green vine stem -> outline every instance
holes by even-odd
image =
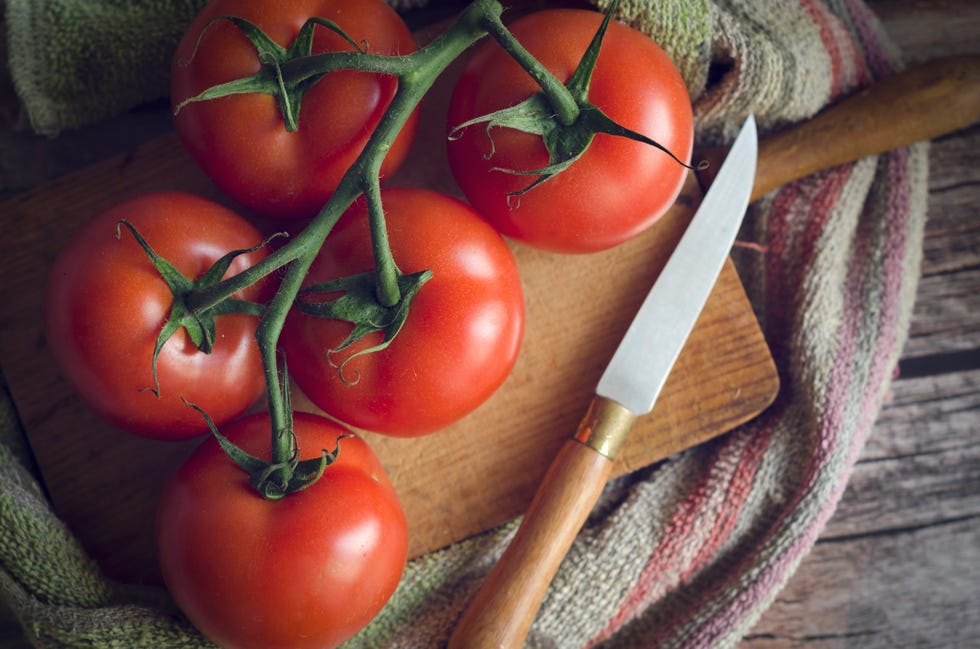
[[[300,233],[261,261],[231,277],[197,286],[183,297],[183,306],[192,318],[208,312],[231,299],[234,293],[279,270],[281,277],[280,288],[262,313],[256,333],[263,361],[271,426],[272,461],[261,470],[252,470],[259,460],[244,458],[233,450],[228,453],[260,483],[252,485],[267,498],[304,488],[323,471],[296,467],[297,453],[286,372],[279,366],[278,341],[289,311],[298,301],[304,280],[323,243],[346,209],[363,194],[367,203],[374,258],[374,299],[379,306],[405,314],[411,299],[430,274],[401,275],[389,245],[380,188],[380,166],[393,141],[439,76],[469,47],[488,34],[516,60],[543,90],[527,101],[545,101],[552,109],[543,119],[548,124],[532,127],[548,141],[571,137],[580,144],[568,159],[553,160],[544,179],[550,177],[575,160],[597,131],[639,139],[644,137],[616,126],[587,102],[587,83],[609,15],[573,78],[580,81],[563,84],[523,47],[501,21],[503,6],[496,0],[474,0],[444,32],[427,45],[403,57],[375,55],[362,50],[291,56],[277,45],[274,91],[287,94],[290,88],[304,87],[331,72],[351,69],[395,76],[398,82],[394,96],[365,147],[322,209]],[[178,110],[190,102],[208,100],[221,92],[218,86],[179,104]],[[249,83],[231,82],[223,85],[231,92],[241,92]],[[299,103],[287,98],[287,104],[298,112]],[[522,112],[523,104],[500,113]],[[492,115],[474,121],[500,120],[500,116]],[[500,123],[509,125],[507,114]],[[275,481],[266,485],[266,477]]]
[[[495,16],[486,16],[483,25],[491,37],[517,62],[521,65],[541,88],[559,121],[565,126],[570,126],[576,121],[580,113],[579,106],[569,89],[545,67],[539,63],[513,35],[504,24],[499,14]]]
[[[475,0],[446,31],[427,45],[408,55],[392,57],[355,52],[339,52],[306,56],[286,62],[280,66],[283,81],[287,86],[337,70],[354,69],[397,76],[399,83],[390,105],[357,160],[348,170],[326,204],[312,221],[296,237],[261,261],[236,275],[187,296],[186,305],[194,312],[203,312],[224,301],[243,288],[280,269],[284,269],[280,286],[261,319],[256,334],[263,360],[272,433],[272,464],[286,464],[295,451],[290,435],[282,434],[290,427],[291,415],[283,388],[277,350],[280,333],[305,277],[324,241],[343,213],[362,193],[367,195],[374,249],[379,302],[386,305],[397,304],[401,298],[397,278],[398,272],[388,242],[380,196],[380,164],[400,130],[437,78],[467,48],[486,35],[485,22],[498,20],[504,8],[495,0]]]

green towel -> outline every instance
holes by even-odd
[[[166,96],[169,91],[169,58],[186,28],[206,0],[13,0],[5,0],[4,14],[9,74],[32,129],[41,134],[50,135],[94,123],[128,108]]]
[[[562,649],[589,647],[732,647],[739,641],[785,584],[830,517],[883,400],[905,337],[919,273],[927,180],[926,147],[916,146],[829,170],[777,191],[752,205],[742,237],[752,243],[735,256],[779,368],[784,389],[768,412],[721,438],[610,484],[605,501],[576,541],[546,597],[528,639],[528,647]],[[749,111],[756,113],[762,132],[808,117],[833,100],[894,71],[897,61],[875,18],[860,0],[623,0],[620,12],[662,42],[682,69],[694,100],[699,142],[727,141]],[[211,646],[178,614],[164,591],[139,590],[105,580],[55,515],[16,453],[0,445],[0,596],[23,623],[26,637],[38,647],[156,649]],[[397,593],[374,622],[344,647],[348,649],[423,649],[442,646],[452,626],[515,530],[513,523],[410,562]],[[167,19],[150,3],[139,3],[159,22],[173,25],[186,19],[178,5]],[[1,441],[17,430],[8,399],[0,423]],[[63,95],[56,103],[67,114],[89,107],[88,99],[75,108]],[[115,6],[118,0],[77,0],[85,6]]]
[[[0,386],[0,601],[14,612],[24,625],[26,635],[39,647],[91,647],[127,649],[200,648],[214,646],[199,636],[174,607],[165,593],[151,589],[131,587],[106,580],[64,524],[56,517],[35,477],[31,460],[6,386]]]

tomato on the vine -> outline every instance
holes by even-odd
[[[278,501],[262,498],[248,485],[248,475],[230,460],[214,437],[207,439],[176,472],[165,486],[159,507],[157,535],[160,564],[165,582],[179,607],[203,634],[226,649],[324,649],[335,647],[359,631],[380,611],[399,583],[407,557],[407,523],[396,494],[378,458],[360,436],[337,439],[350,432],[323,417],[297,412],[292,423],[301,459],[316,458],[323,451],[331,452],[339,442],[339,454],[315,483]],[[270,417],[259,413],[233,423],[222,434],[248,454],[268,460],[270,456]]]
[[[260,354],[254,337],[258,319],[254,315],[228,314],[215,317],[215,340],[210,354],[198,350],[185,330],[179,329],[160,349],[154,378],[153,357],[156,341],[169,315],[175,296],[135,237],[118,223],[127,220],[156,252],[190,280],[199,277],[228,252],[255,247],[264,241],[258,230],[242,217],[211,201],[180,192],[157,192],[129,199],[103,212],[77,232],[56,259],[47,279],[45,302],[46,340],[65,378],[94,411],[117,426],[140,435],[162,439],[185,439],[208,431],[205,419],[182,400],[194,403],[220,423],[244,412],[263,392],[265,385]],[[261,249],[236,257],[225,276],[244,270],[268,254]],[[235,295],[243,299],[261,301],[267,296],[267,282],[260,282]]]
[[[174,118],[176,129],[185,147],[206,173],[223,191],[240,203],[266,216],[287,219],[311,217],[323,206],[380,121],[398,86],[396,77],[361,71],[343,70],[327,74],[303,91],[295,131],[289,132],[277,99],[269,94],[250,92],[182,105]],[[411,34],[401,17],[381,0],[293,0],[285,3],[266,0],[214,0],[195,18],[175,52],[172,68],[171,95],[175,106],[213,86],[255,75],[262,69],[262,58],[249,38],[232,22],[217,17],[232,15],[251,22],[282,48],[290,48],[306,21],[314,17],[334,21],[354,43],[375,55],[404,55],[417,49]],[[390,175],[405,158],[415,131],[417,112],[402,130],[381,165],[381,176]],[[313,28],[312,54],[353,50],[355,45],[320,23]]]
[[[333,352],[351,332],[351,323],[291,311],[281,338],[290,373],[301,390],[324,412],[355,427],[396,436],[413,436],[431,432],[456,421],[482,403],[504,382],[516,360],[522,337],[524,321],[523,293],[515,259],[505,241],[465,203],[451,197],[423,189],[394,188],[381,191],[393,258],[404,274],[430,270],[432,275],[413,298],[407,320],[387,349],[351,356],[378,343],[383,335],[376,331],[343,351]],[[372,270],[374,264],[366,204],[363,199],[354,204],[327,239],[305,281],[306,286]]]
[[[504,235],[538,247],[561,252],[590,252],[618,245],[652,225],[675,201],[689,169],[656,147],[620,136],[598,133],[584,154],[563,171],[521,195],[536,177],[502,170],[528,172],[546,167],[550,160],[541,136],[508,128],[475,124],[465,128],[447,144],[452,172],[468,201]],[[614,20],[608,26],[588,88],[588,101],[620,125],[656,141],[687,164],[693,145],[693,112],[684,81],[672,61],[655,42],[642,33]],[[449,130],[474,119],[520,103],[541,89],[508,53],[493,41],[481,44],[454,87],[448,118]],[[588,10],[557,9],[531,13],[508,26],[523,46],[564,84],[573,74],[604,16]]]

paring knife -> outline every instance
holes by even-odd
[[[454,632],[450,648],[521,648],[547,587],[609,478],[615,456],[637,416],[650,412],[671,369],[704,306],[732,246],[749,201],[756,171],[757,139],[755,120],[749,117],[692,220],[640,308],[599,381],[595,396],[574,437],[565,443],[546,474],[514,538]]]
[[[980,56],[968,55],[928,61],[885,79],[823,111],[812,119],[768,138],[760,145],[758,167],[751,197],[755,199],[788,182],[829,167],[943,135],[968,126],[980,119]],[[611,463],[579,441],[566,443],[543,482],[513,542],[457,626],[450,642],[450,649],[513,648],[521,647],[548,585],[608,478]],[[596,396],[575,438],[600,440],[595,429],[618,431],[607,435],[601,444],[610,455],[615,455],[615,439],[628,431],[635,417],[625,408],[614,406],[607,397]],[[724,149],[701,152],[697,159],[711,162],[706,172],[697,173],[702,186],[713,185],[711,179],[724,155]]]

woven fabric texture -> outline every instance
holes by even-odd
[[[167,95],[169,81],[169,59],[187,25],[206,0],[155,0],[135,3],[106,0],[83,2],[76,0],[4,0],[8,72],[30,127],[37,133],[53,136],[65,130],[78,128],[117,113],[123,109]]]
[[[775,358],[783,384],[776,402],[763,415],[718,439],[612,483],[563,564],[532,628],[527,646],[542,649],[597,647],[726,647],[735,645],[758,619],[809,550],[831,516],[881,406],[906,335],[918,276],[925,214],[927,147],[918,145],[826,171],[773,192],[752,206],[734,256]],[[751,111],[764,133],[806,118],[836,99],[895,71],[900,63],[862,0],[623,0],[618,14],[662,43],[684,72],[695,106],[699,144],[726,143]],[[104,580],[53,513],[15,453],[0,446],[0,592],[38,647],[209,647],[160,592],[140,591]],[[352,648],[422,648],[443,646],[454,623],[517,528],[515,522],[411,562],[392,601],[369,627],[345,646]],[[7,432],[16,426],[9,415],[1,424]]]

